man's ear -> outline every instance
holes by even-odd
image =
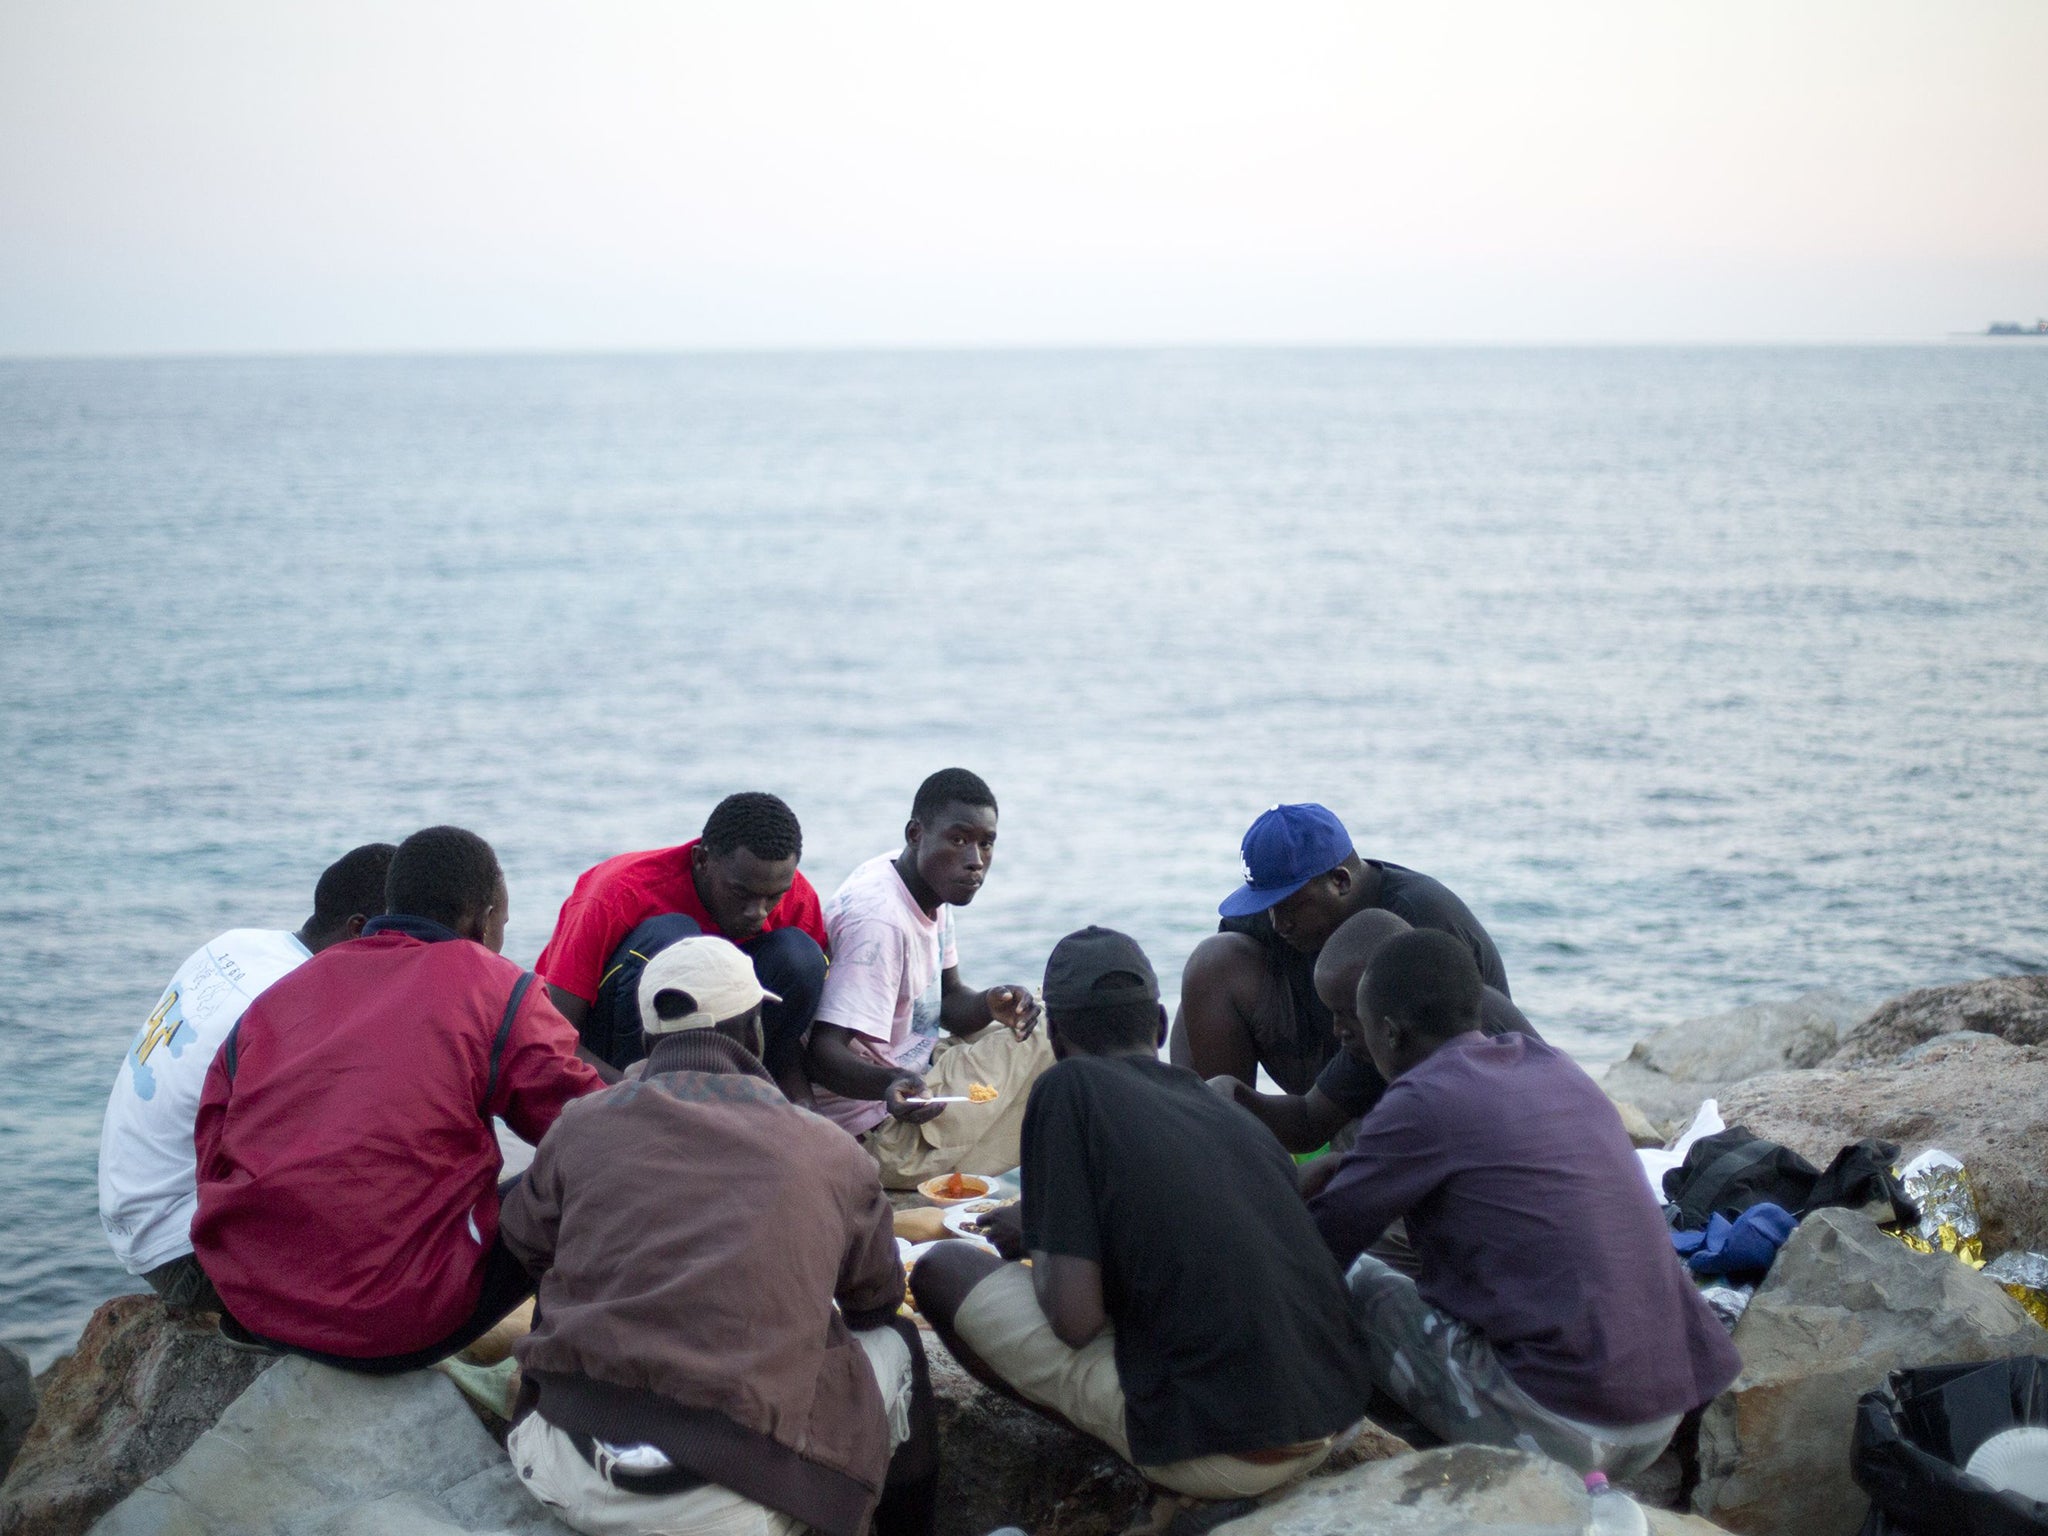
[[[1387,1035],[1389,1056],[1396,1061],[1400,1060],[1411,1047],[1414,1040],[1414,1032],[1409,1022],[1395,1014],[1382,1015],[1382,1023]]]
[[[349,939],[359,937],[368,920],[366,915],[358,913],[352,915],[344,921],[343,925]]]
[[[1167,1040],[1169,1031],[1169,1023],[1167,1013],[1162,1004],[1156,1005],[1158,1018],[1155,1048],[1164,1046]]]
[[[493,901],[467,915],[457,929],[460,936],[482,944],[487,936],[491,913],[495,910],[496,905]]]
[[[904,833],[904,841],[907,846],[915,846],[919,841],[923,830],[920,822],[914,818],[906,822]]]
[[[1333,892],[1340,898],[1348,894],[1354,882],[1351,870],[1342,864],[1328,872],[1326,878],[1330,881]]]
[[[1066,1053],[1065,1044],[1052,1013],[1048,1010],[1043,1018],[1047,1041],[1056,1059],[1065,1059]]]
[[[708,852],[700,839],[696,845],[691,851],[690,865],[693,876],[701,873],[709,858]]]

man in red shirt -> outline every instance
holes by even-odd
[[[765,1064],[784,1093],[798,1104],[810,1101],[802,1056],[826,973],[827,932],[816,891],[798,869],[802,840],[798,819],[782,799],[764,792],[742,792],[723,799],[712,811],[699,838],[678,847],[617,855],[580,875],[535,966],[557,1008],[578,1030],[584,1056],[609,1077],[643,1056],[635,987],[647,957],[681,937],[701,934],[726,938],[747,953],[770,1000],[764,1007]]]
[[[366,923],[362,937],[325,949],[257,996],[223,1043],[208,1072],[195,1127],[198,1205],[191,1232],[196,1257],[225,1305],[224,1331],[345,1368],[379,1375],[423,1367],[471,1343],[533,1291],[532,1281],[498,1238],[501,1160],[491,1120],[501,1116],[521,1138],[537,1144],[568,1101],[602,1087],[599,1075],[576,1055],[576,1034],[520,967],[500,956],[509,897],[494,851],[476,834],[445,825],[415,833],[397,848],[386,883],[387,914]]]

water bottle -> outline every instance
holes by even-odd
[[[1648,1536],[1647,1519],[1641,1507],[1625,1493],[1612,1487],[1603,1473],[1595,1472],[1586,1475],[1584,1480],[1589,1502],[1588,1518],[1583,1528],[1584,1536]]]

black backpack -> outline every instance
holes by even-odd
[[[1677,1231],[1703,1230],[1714,1212],[1731,1219],[1758,1203],[1774,1203],[1798,1218],[1827,1206],[1861,1207],[1878,1198],[1891,1199],[1896,1219],[1915,1220],[1918,1213],[1890,1169],[1900,1150],[1890,1143],[1867,1139],[1840,1149],[1825,1174],[1790,1148],[1755,1136],[1747,1127],[1738,1125],[1694,1142],[1681,1166],[1665,1173],[1666,1220]]]
[[[1755,1136],[1748,1128],[1738,1125],[1700,1139],[1691,1146],[1682,1165],[1663,1176],[1667,1220],[1676,1231],[1703,1230],[1715,1211],[1732,1218],[1752,1206],[1769,1202],[1797,1215],[1820,1177],[1819,1170],[1793,1150]]]
[[[616,1068],[623,1069],[642,1059],[642,1025],[638,1005],[639,981],[647,963],[656,954],[682,938],[699,935],[703,931],[697,921],[685,914],[663,914],[644,920],[631,930],[607,962],[590,1015],[579,1031],[584,1047]]]

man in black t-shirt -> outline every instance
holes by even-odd
[[[1220,904],[1220,932],[1197,945],[1187,963],[1170,1045],[1171,1059],[1206,1078],[1225,1075],[1253,1082],[1260,1066],[1289,1094],[1305,1094],[1336,1050],[1329,1012],[1316,993],[1313,976],[1316,955],[1335,929],[1355,912],[1389,910],[1415,927],[1449,932],[1469,948],[1485,983],[1505,995],[1510,989],[1498,952],[1483,926],[1455,894],[1427,875],[1384,861],[1361,859],[1340,820],[1321,804],[1278,805],[1256,819],[1242,841],[1246,882]]]
[[[1295,1193],[1291,1164],[1270,1134],[1187,1071],[1157,1061],[1166,1023],[1152,966],[1132,939],[1093,927],[1064,938],[1048,960],[1043,1001],[1056,1063],[1033,1087],[1022,1130],[1022,1199],[989,1233],[1008,1258],[1029,1253],[1028,1269],[963,1243],[939,1244],[919,1262],[911,1281],[919,1309],[964,1366],[982,1380],[1102,1440],[1159,1486],[1197,1498],[1230,1499],[1259,1495],[1313,1469],[1365,1408],[1366,1347],[1348,1313],[1341,1274]]]
[[[1367,909],[1345,920],[1323,945],[1314,964],[1316,995],[1331,1015],[1334,1035],[1341,1048],[1329,1059],[1306,1094],[1265,1095],[1238,1078],[1221,1075],[1208,1079],[1211,1087],[1264,1122],[1290,1153],[1308,1153],[1324,1147],[1343,1127],[1359,1119],[1375,1105],[1388,1087],[1368,1053],[1354,999],[1373,956],[1392,938],[1412,930],[1406,919],[1384,909]],[[1542,1038],[1507,995],[1488,985],[1482,988],[1481,1031],[1490,1037],[1514,1032]],[[1304,1193],[1312,1193],[1321,1183],[1304,1169]],[[1316,1167],[1324,1179],[1335,1167],[1333,1158]]]

